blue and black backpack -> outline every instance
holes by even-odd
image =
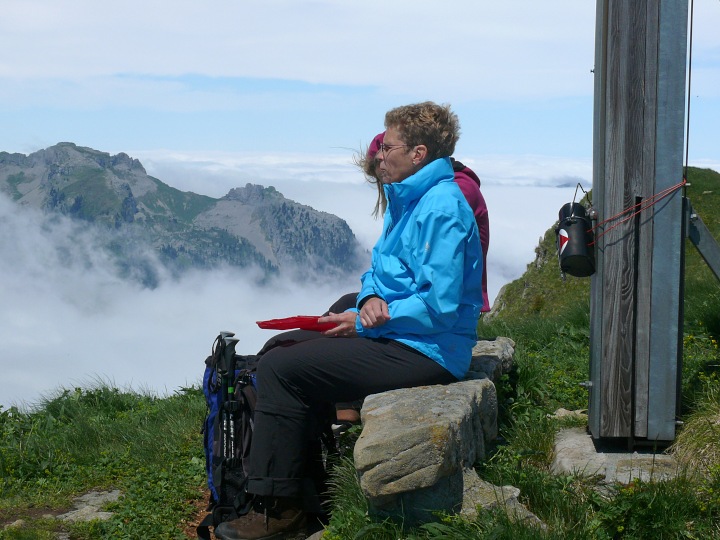
[[[255,501],[245,490],[247,479],[246,463],[252,443],[253,419],[257,396],[256,368],[264,353],[275,346],[287,346],[296,340],[271,340],[258,355],[239,355],[234,351],[238,340],[232,332],[220,332],[213,344],[211,354],[205,361],[205,369],[203,377],[203,388],[208,410],[202,429],[209,498],[208,513],[197,528],[198,538],[211,540],[209,526],[216,527],[222,522],[232,520],[250,511]],[[333,420],[330,411],[334,414],[334,408],[329,407],[321,423],[322,429],[310,441],[308,477],[313,480],[306,496],[309,508],[322,520],[326,517],[321,502],[327,487],[329,456],[338,453],[331,425]]]
[[[208,409],[202,432],[205,455],[205,464],[209,494],[208,514],[197,528],[198,538],[210,539],[209,526],[215,527],[221,522],[234,519],[248,512],[252,502],[245,492],[246,477],[245,462],[248,456],[252,439],[252,423],[257,394],[255,371],[258,355],[240,356],[235,353],[235,346],[238,341],[233,332],[221,332],[213,343],[211,355],[204,361],[206,365],[203,377],[203,389]]]

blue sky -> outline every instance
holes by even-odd
[[[451,104],[461,118],[462,134],[455,155],[479,174],[485,191],[498,186],[570,186],[580,181],[589,188],[592,177],[593,76],[596,3],[590,0],[509,1],[471,0],[313,0],[211,1],[129,0],[113,3],[84,0],[3,0],[0,22],[0,150],[27,154],[65,140],[114,154],[122,151],[142,161],[149,173],[175,187],[218,197],[247,182],[269,184],[313,207],[340,183],[363,184],[352,159],[382,128],[384,113],[394,106],[428,99]],[[720,170],[720,148],[717,135],[720,109],[720,0],[704,0],[695,6],[689,164]],[[503,209],[522,208],[528,231],[518,268],[532,256],[532,247],[557,210],[545,208],[518,191],[512,201],[501,201]],[[347,219],[358,235],[368,216],[336,199],[321,208]],[[504,261],[517,254],[496,252],[492,256]],[[502,222],[493,230],[502,235]]]
[[[371,247],[380,227],[370,216],[374,199],[351,160],[382,128],[384,113],[391,107],[427,99],[451,104],[461,120],[462,135],[455,155],[479,173],[490,211],[491,241],[488,263],[491,299],[506,282],[519,277],[533,258],[538,239],[553,223],[561,206],[572,199],[576,182],[591,183],[595,2],[588,0],[435,0],[209,0],[125,0],[116,3],[93,0],[1,0],[0,29],[0,151],[30,153],[65,140],[113,154],[123,152],[141,160],[150,174],[177,188],[218,197],[249,182],[275,186],[284,196],[345,218],[363,244]],[[80,380],[95,369],[121,383],[162,382],[169,369],[154,360],[161,353],[174,362],[173,379],[164,381],[168,389],[193,379],[214,333],[221,329],[242,330],[246,353],[255,351],[269,335],[252,329],[255,320],[322,311],[345,289],[320,284],[316,290],[278,286],[272,298],[230,276],[194,277],[187,283],[167,283],[152,293],[115,281],[98,261],[95,274],[58,271],[52,252],[63,241],[62,226],[55,232],[32,226],[35,221],[0,199],[0,210],[10,217],[0,233],[0,342],[4,343],[5,386],[0,385],[0,398],[4,404],[67,379]],[[695,6],[689,164],[720,170],[720,0],[701,0]],[[21,368],[24,357],[45,357],[52,349],[42,380],[28,378]],[[212,299],[232,293],[235,310],[232,322],[218,317]],[[176,336],[163,352],[151,349],[157,335],[169,332]],[[85,351],[104,349],[106,362],[98,367]],[[34,339],[38,328],[43,329],[44,343]]]
[[[87,0],[4,0],[0,31],[0,110],[3,117],[0,150],[27,153],[66,140],[112,153],[169,150],[180,152],[288,152],[345,155],[367,143],[382,127],[383,113],[393,106],[426,99],[451,103],[460,116],[463,132],[457,154],[468,161],[494,155],[535,155],[590,159],[592,148],[592,104],[595,20],[595,2],[584,0],[521,1],[491,2],[487,0],[413,1],[284,0],[195,2],[158,0],[100,3]],[[706,0],[696,5],[691,160],[720,162],[714,138],[720,106],[720,38],[714,29],[720,27],[720,2]]]

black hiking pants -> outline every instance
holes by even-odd
[[[448,384],[457,380],[451,373],[431,359],[415,350],[395,341],[384,339],[333,337],[324,337],[273,348],[264,354],[257,367],[258,398],[254,419],[255,424],[248,466],[248,493],[264,496],[285,497],[301,496],[307,484],[306,466],[308,444],[318,431],[318,414],[328,403],[347,402],[363,398],[370,394],[401,388],[435,384]]]

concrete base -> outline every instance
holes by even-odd
[[[646,481],[660,481],[672,478],[678,474],[679,467],[675,459],[670,455],[654,453],[650,450],[646,451],[624,452],[604,447],[598,448],[596,442],[585,428],[572,428],[559,431],[555,440],[552,470],[554,474],[571,474],[583,476],[602,476],[607,483],[619,483],[626,484],[635,479]]]

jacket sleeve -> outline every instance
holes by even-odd
[[[477,235],[468,230],[468,226],[456,214],[435,210],[418,216],[413,232],[409,237],[404,262],[414,277],[414,286],[407,296],[389,302],[390,320],[382,326],[372,329],[358,328],[360,334],[370,337],[381,337],[388,334],[427,334],[442,333],[455,326],[458,319],[458,309],[464,296],[464,277],[470,263],[475,271],[482,271],[482,260],[466,261],[467,242],[478,241]]]
[[[378,248],[378,244],[372,249],[371,260],[371,266],[361,277],[361,289],[357,296],[357,303],[358,309],[368,299],[373,296],[382,298],[379,287],[376,283],[374,271],[376,256]]]

